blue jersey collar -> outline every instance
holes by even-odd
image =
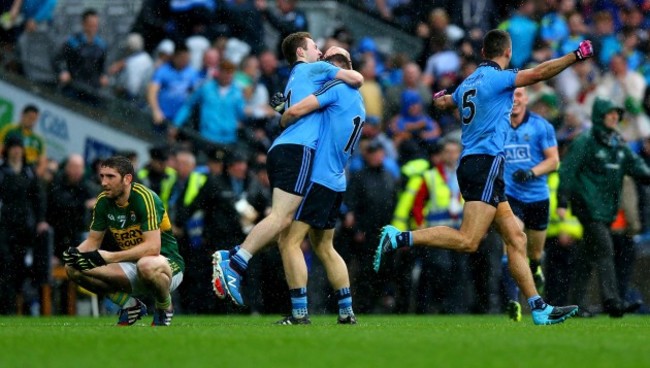
[[[483,60],[479,65],[479,67],[486,66],[492,67],[500,71],[503,69],[495,62],[491,60]]]
[[[529,110],[527,108],[523,119],[521,123],[517,127],[513,127],[513,129],[517,130],[518,129],[526,123],[527,123],[531,115]]]

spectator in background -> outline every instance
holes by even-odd
[[[402,93],[401,102],[401,113],[396,117],[391,125],[394,143],[398,148],[404,141],[411,141],[415,143],[419,146],[421,152],[426,152],[427,146],[435,143],[441,137],[441,129],[437,122],[425,113],[421,97],[416,91],[407,90]]]
[[[559,40],[556,50],[555,56],[563,55],[575,49],[581,42],[587,38],[588,29],[584,22],[584,19],[581,13],[575,11],[567,14],[568,33],[566,37]]]
[[[187,48],[184,44],[179,44],[175,46],[173,57],[170,62],[163,64],[156,70],[148,87],[147,96],[147,101],[151,109],[153,117],[154,129],[158,132],[163,132],[166,128],[164,124],[167,121],[172,121],[187,99],[198,82],[199,77],[198,72],[189,65],[189,52]]]
[[[426,66],[424,70],[422,83],[434,90],[444,89],[449,87],[449,85],[443,85],[442,79],[446,76],[450,76],[454,79],[459,72],[461,67],[461,60],[458,54],[454,51],[449,49],[446,36],[442,34],[431,35],[429,49],[431,53],[430,57],[427,59]]]
[[[154,71],[154,63],[150,55],[144,51],[144,42],[142,36],[136,33],[132,33],[127,36],[126,45],[125,56],[112,64],[109,68],[109,74],[115,76],[115,82],[114,84],[115,94],[127,100],[137,103],[144,101],[147,86]]]
[[[380,85],[377,79],[376,65],[377,63],[375,56],[371,53],[367,53],[363,55],[358,67],[359,71],[364,78],[364,84],[358,89],[363,98],[367,117],[374,117],[381,118],[383,115],[383,93]]]
[[[88,9],[82,13],[82,32],[70,36],[61,49],[56,57],[56,66],[59,74],[58,79],[65,95],[94,105],[99,102],[98,89],[108,85],[109,80],[105,72],[105,63],[108,47],[105,41],[97,35],[99,28],[99,15],[94,9]]]
[[[164,39],[158,44],[156,48],[153,52],[154,64],[153,68],[155,72],[159,67],[166,63],[170,62],[175,50],[175,46],[174,42],[168,39]]]
[[[535,39],[538,35],[539,27],[533,18],[535,14],[535,0],[524,0],[517,8],[515,13],[511,17],[499,24],[498,29],[506,31],[510,34],[512,41],[512,58],[510,64],[513,68],[523,68],[531,58]],[[594,46],[594,50],[598,50],[597,46]]]
[[[46,232],[49,228],[45,215],[45,197],[32,166],[26,163],[23,142],[19,137],[8,137],[3,148],[4,163],[0,166],[0,217],[0,268],[4,271],[0,275],[0,314],[12,314],[16,312],[16,306],[20,308],[22,303],[21,299],[23,282],[26,278],[31,276],[33,284],[36,280],[26,265],[25,258],[28,253],[32,254],[35,258],[39,256],[35,250],[38,249],[37,236]]]
[[[199,70],[199,78],[202,83],[215,78],[219,75],[219,66],[221,62],[221,54],[219,50],[215,48],[211,47],[206,50],[203,55],[201,67]]]
[[[257,9],[253,1],[245,0],[235,0],[229,2],[228,6],[231,36],[241,40],[249,45],[253,54],[258,55],[265,49],[264,37],[264,29],[262,12]]]
[[[54,10],[58,0],[22,0],[22,4],[20,8],[20,13],[24,21],[23,28],[24,26],[24,31],[29,33],[37,31],[39,28],[44,29],[48,28],[49,24],[51,23]]]
[[[280,74],[278,70],[278,60],[276,55],[271,50],[265,50],[259,54],[260,67],[261,71],[260,81],[267,89],[270,96],[271,96],[278,92],[284,92],[284,87],[285,81]]]
[[[170,8],[167,0],[163,1],[157,0],[144,0],[130,32],[141,34],[144,40],[144,49],[149,53],[153,53],[161,42],[167,35],[166,29],[170,18]]]
[[[39,176],[45,168],[47,162],[46,153],[46,147],[44,139],[38,134],[33,131],[39,120],[40,113],[38,107],[29,103],[23,108],[20,119],[17,123],[5,126],[0,132],[0,152],[2,147],[9,139],[14,138],[19,139],[22,143],[25,154],[26,163],[34,166],[36,172]]]
[[[272,11],[269,7],[266,0],[255,0],[255,5],[257,9],[263,16],[280,34],[279,41],[276,49],[276,53],[282,60],[284,57],[281,47],[282,41],[289,35],[293,33],[303,31],[307,32],[309,29],[306,14],[300,10],[296,9],[297,0],[276,0],[276,6]]]
[[[624,175],[629,175],[643,183],[650,183],[650,169],[643,161],[627,147],[617,131],[618,126],[623,110],[609,100],[596,98],[592,113],[593,128],[573,141],[562,161],[560,169],[560,184],[558,190],[558,216],[563,220],[568,203],[584,228],[584,241],[578,251],[578,260],[576,264],[576,281],[572,288],[572,294],[578,305],[584,306],[591,267],[593,262],[599,274],[600,288],[604,309],[612,317],[620,317],[637,309],[640,305],[626,303],[620,297],[617,284],[613,255],[614,250],[610,230],[610,226],[618,213]]]
[[[421,76],[422,75],[420,67],[415,62],[408,62],[402,67],[403,73],[402,83],[391,87],[386,91],[383,118],[387,120],[399,114],[400,110],[402,93],[407,90],[417,91],[423,102],[425,111],[428,111],[431,105],[431,93],[429,88],[422,83]]]
[[[242,91],[232,82],[236,69],[235,65],[226,59],[220,65],[220,71],[217,80],[208,81],[199,87],[187,100],[180,109],[173,122],[174,128],[170,129],[170,137],[176,138],[178,128],[184,124],[190,116],[193,106],[198,105],[199,111],[199,134],[212,143],[227,145],[233,145],[237,143],[237,133],[244,115],[245,102]]]
[[[176,171],[168,165],[169,149],[165,146],[156,146],[149,149],[150,161],[141,169],[137,173],[137,180],[160,196],[162,193],[162,188],[169,186],[168,182],[175,182]]]
[[[189,266],[186,271],[190,272],[184,276],[186,281],[190,280],[183,289],[183,297],[184,305],[190,313],[213,313],[218,307],[211,288],[205,281],[211,277],[212,267],[210,263],[204,261],[222,244],[236,244],[242,241],[244,237],[241,221],[242,217],[237,210],[237,202],[246,196],[247,184],[247,168],[246,159],[238,154],[229,154],[226,158],[225,170],[222,176],[210,176],[198,192],[195,199],[186,205],[183,217],[178,219],[181,222],[185,222],[198,211],[203,211],[204,217],[204,227],[201,242],[187,249],[185,257]]]
[[[209,33],[209,26],[213,23],[218,7],[217,0],[206,0],[176,1],[161,1],[159,7],[165,6],[169,6],[169,22],[165,24],[165,29],[170,37],[176,36],[178,40],[183,40],[194,34],[205,34]]]
[[[596,55],[595,59],[601,68],[605,69],[610,63],[611,58],[617,53],[621,52],[621,45],[615,32],[615,26],[612,14],[606,11],[600,11],[593,16],[594,28],[594,34],[591,38]]]
[[[344,198],[344,202],[349,210],[345,218],[344,226],[352,229],[353,236],[350,247],[351,259],[348,263],[350,270],[350,279],[356,302],[355,309],[360,313],[368,313],[375,312],[379,303],[386,276],[382,273],[378,278],[372,269],[372,261],[367,255],[374,248],[374,244],[379,235],[379,225],[391,220],[398,188],[397,179],[384,169],[384,152],[382,146],[377,141],[361,147],[366,165],[365,167],[351,176],[348,189]]]
[[[54,255],[60,259],[63,251],[70,247],[74,247],[82,241],[82,233],[87,230],[89,219],[89,211],[95,206],[97,193],[92,192],[84,179],[85,164],[82,155],[72,154],[66,158],[63,171],[55,177],[47,192],[47,221],[54,231]]]
[[[602,79],[596,88],[595,95],[610,100],[615,104],[619,106],[624,106],[626,114],[619,127],[624,139],[629,142],[638,140],[650,136],[650,121],[642,106],[645,90],[647,86],[645,80],[642,75],[635,71],[629,69],[625,57],[620,54],[614,54],[610,60],[610,67],[608,72],[604,74]]]
[[[481,1],[471,0],[461,0],[454,2],[454,6],[448,6],[448,9],[452,23],[461,27],[466,33],[466,38],[478,54],[480,51],[483,36],[497,24],[497,12],[495,8],[493,0],[485,0]]]

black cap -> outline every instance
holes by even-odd
[[[225,164],[228,166],[238,162],[248,162],[248,158],[243,152],[235,151],[227,155],[225,160]]]
[[[165,161],[168,159],[169,154],[169,150],[167,146],[154,146],[149,149],[149,153],[150,157],[152,160]]]
[[[378,140],[374,139],[370,141],[366,147],[367,152],[375,152],[379,150],[383,150],[384,147],[383,146]]]
[[[213,147],[209,149],[207,153],[207,157],[209,161],[218,162],[224,162],[228,153],[226,149],[222,147]]]
[[[4,145],[7,150],[12,147],[17,146],[24,147],[23,141],[21,137],[15,136],[10,136],[5,139],[5,141]]]

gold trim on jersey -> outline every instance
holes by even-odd
[[[145,187],[137,183],[133,185],[133,190],[137,193],[141,195],[145,204],[147,214],[147,218],[148,230],[153,230],[158,229],[157,222],[157,214],[154,200],[153,196],[149,190]]]

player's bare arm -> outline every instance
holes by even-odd
[[[78,247],[79,252],[89,252],[97,250],[100,248],[105,232],[103,231],[98,231],[90,230],[88,236]]]
[[[281,127],[285,128],[292,124],[296,121],[303,116],[308,114],[320,108],[320,105],[316,96],[312,94],[306,97],[302,100],[285,111],[281,118],[280,125]]]
[[[548,148],[543,151],[546,158],[537,165],[531,169],[536,176],[544,175],[552,172],[557,170],[559,166],[559,155],[557,146],[553,146]]]
[[[359,72],[352,70],[340,69],[334,77],[341,80],[347,84],[353,87],[358,88],[362,86],[364,82],[364,78]]]
[[[148,256],[155,256],[160,255],[161,245],[161,233],[160,229],[143,232],[143,242],[131,248],[124,250],[113,252],[111,252],[100,250],[100,254],[107,263],[130,262],[136,262],[142,258]]]
[[[581,41],[579,48],[561,57],[544,62],[534,67],[534,68],[522,70],[518,72],[515,81],[515,87],[523,87],[531,85],[541,81],[547,80],[555,76],[576,62],[584,60],[593,56],[593,49],[589,40]]]

